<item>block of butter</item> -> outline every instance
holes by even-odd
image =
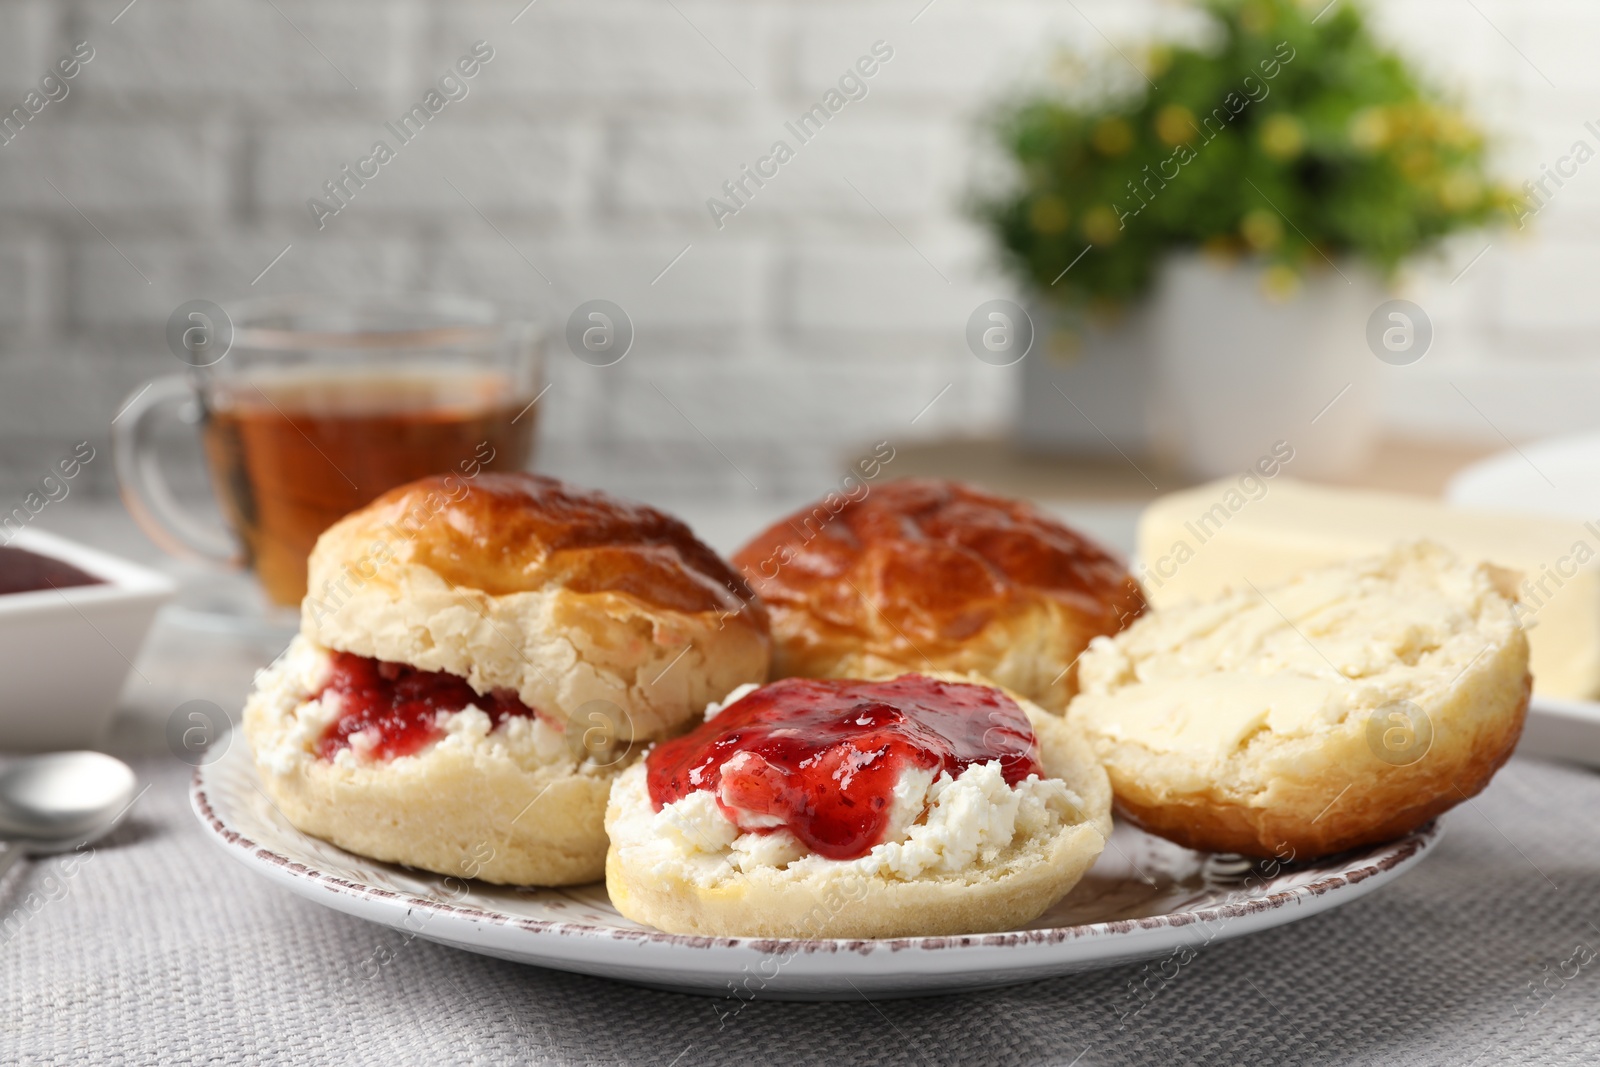
[[[1520,613],[1527,623],[1535,690],[1543,695],[1569,699],[1600,698],[1600,524],[1573,519],[1520,515],[1456,508],[1426,497],[1316,486],[1286,478],[1264,479],[1252,473],[1164,496],[1147,507],[1139,522],[1137,573],[1154,607],[1213,595],[1226,587],[1277,583],[1305,569],[1386,550],[1396,541],[1425,538],[1444,544],[1466,559],[1484,560],[1522,572]]]

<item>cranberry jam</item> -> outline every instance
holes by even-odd
[[[658,745],[647,758],[648,787],[656,811],[696,790],[713,791],[723,812],[746,832],[770,832],[776,825],[743,825],[740,812],[776,819],[813,852],[838,861],[859,858],[883,840],[894,788],[903,770],[911,767],[958,776],[967,766],[998,760],[1008,785],[1042,773],[1033,729],[1022,709],[1001,691],[978,685],[945,682],[918,675],[906,675],[889,682],[789,678],[758,689],[728,707],[687,736]]]
[[[60,560],[22,549],[8,546],[0,548],[0,595],[101,584],[105,584],[102,580]]]
[[[497,689],[488,694],[478,694],[463,678],[443,671],[423,671],[410,666],[337,651],[331,653],[331,674],[314,699],[333,692],[340,697],[341,713],[318,740],[317,755],[330,760],[339,750],[349,747],[351,734],[373,729],[378,737],[371,754],[383,759],[412,755],[444,734],[438,723],[439,714],[459,711],[471,704],[486,712],[496,728],[509,716],[531,716],[535,714],[511,689]]]

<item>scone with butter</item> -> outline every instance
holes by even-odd
[[[743,687],[707,710],[706,723],[682,738],[662,743],[616,780],[605,819],[611,842],[606,866],[607,890],[620,913],[668,932],[705,935],[800,938],[876,938],[975,933],[1013,928],[1036,918],[1071,889],[1099,855],[1111,830],[1109,782],[1076,728],[1021,698],[962,677],[907,674],[885,681],[787,679],[759,688]]]
[[[770,655],[765,611],[732,569],[677,520],[653,509],[536,475],[485,473],[473,480],[431,477],[396,489],[338,522],[320,537],[310,559],[310,592],[302,606],[302,631],[279,662],[260,674],[244,711],[244,728],[269,795],[296,828],[368,857],[499,883],[557,885],[594,881],[602,875],[607,844],[602,821],[611,783],[651,740],[682,731],[731,686],[764,680]]]
[[[1141,575],[1152,606],[1158,610],[1192,599],[1213,597],[1247,577],[1263,588],[1309,569],[1386,551],[1397,541],[1426,537],[1469,559],[1486,559],[1519,572],[1520,612],[1527,626],[1531,665],[1542,695],[1577,700],[1600,700],[1600,527],[1577,518],[1476,510],[1421,496],[1309,484],[1280,475],[1269,487],[1259,480],[1231,479],[1173,493],[1152,502],[1140,516],[1138,535]]]
[[[1194,849],[1305,859],[1400,837],[1481,790],[1513,751],[1521,732],[1531,688],[1527,641],[1514,612],[1516,575],[1488,564],[1467,564],[1437,544],[1417,542],[1397,546],[1386,554],[1309,571],[1280,585],[1235,588],[1212,600],[1182,604],[1146,615],[1119,636],[1095,640],[1080,665],[1081,690],[1067,717],[1086,732],[1110,775],[1118,810],[1145,829]]]

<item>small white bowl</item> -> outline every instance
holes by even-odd
[[[157,609],[175,594],[176,585],[163,574],[49,533],[24,528],[7,545],[57,559],[103,580],[101,584],[0,595],[0,750],[35,751],[91,747],[103,740],[120,695]]]

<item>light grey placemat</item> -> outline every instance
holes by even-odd
[[[199,633],[158,624],[129,681],[114,749],[131,757],[148,788],[125,825],[68,875],[61,859],[25,863],[0,884],[0,1064],[455,1063],[838,1064],[1145,1063],[1587,1064],[1600,1062],[1600,957],[1600,839],[1600,774],[1550,764],[1514,760],[1482,797],[1450,814],[1445,841],[1418,869],[1366,899],[1282,929],[1214,946],[1174,973],[1132,966],[996,992],[924,1000],[803,1004],[726,1002],[650,991],[468,955],[332,912],[266,883],[207,841],[186,806],[189,769],[166,752],[166,722],[187,701],[204,698],[236,713],[255,668],[271,659],[281,643]],[[126,516],[112,508],[72,533],[108,548],[131,543]]]
[[[1451,814],[1445,842],[1416,871],[1365,899],[1285,928],[1211,947],[1169,978],[1133,966],[966,997],[848,1003],[733,1003],[657,992],[507,963],[438,946],[319,907],[259,879],[206,840],[187,807],[188,769],[164,756],[136,764],[149,788],[124,826],[68,874],[61,859],[27,863],[0,887],[0,1061],[7,1063],[351,1063],[436,1065],[445,1063],[906,1064],[1356,1063],[1403,1064],[1595,1063],[1600,1051],[1600,776],[1551,764],[1515,760],[1485,795]]]

